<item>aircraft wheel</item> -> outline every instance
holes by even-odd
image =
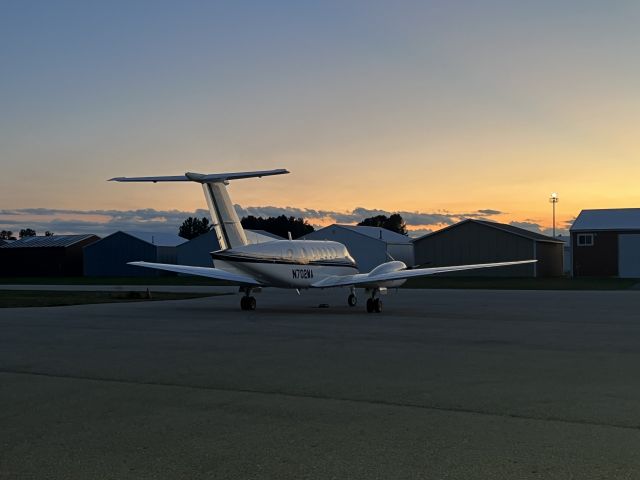
[[[367,313],[372,313],[374,310],[374,303],[373,299],[369,298],[366,303],[366,309]]]
[[[257,305],[255,297],[250,296],[252,297],[247,297],[247,310],[255,310]]]
[[[350,294],[348,298],[348,305],[351,307],[355,307],[357,304],[357,298],[354,294]]]
[[[247,298],[248,297],[245,296],[241,297],[241,303],[240,301],[241,310],[247,310]]]
[[[382,302],[380,298],[377,298],[373,300],[373,310],[377,313],[381,313],[382,311]]]

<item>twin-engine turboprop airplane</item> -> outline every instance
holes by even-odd
[[[284,174],[290,173],[284,169],[263,171],[210,174],[187,173],[179,176],[135,177],[118,177],[110,180],[121,182],[194,182],[202,185],[212,219],[212,228],[215,232],[220,246],[219,251],[211,252],[214,268],[135,261],[128,264],[149,268],[212,278],[236,284],[244,294],[241,300],[241,309],[246,310],[256,310],[256,301],[252,293],[266,287],[275,287],[295,289],[349,287],[348,305],[353,307],[357,304],[356,287],[365,288],[369,295],[366,304],[367,312],[382,312],[381,294],[386,293],[388,287],[399,287],[409,278],[449,272],[524,264],[537,262],[533,260],[427,268],[409,269],[402,261],[390,261],[382,264],[367,273],[359,273],[356,263],[344,244],[332,241],[294,240],[278,240],[257,244],[249,244],[242,226],[225,187],[232,180]]]

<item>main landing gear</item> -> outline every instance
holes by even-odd
[[[367,313],[373,313],[371,312],[380,313],[382,312],[382,302],[380,298],[372,298],[374,297],[367,299],[366,307],[367,311]]]
[[[243,296],[241,299],[241,309],[244,310],[255,310],[256,308],[256,301],[255,297],[251,296]]]
[[[244,290],[245,294],[241,299],[240,305],[243,311],[256,310],[256,301],[255,297],[251,296],[252,290],[248,288]]]
[[[371,290],[371,297],[367,299],[366,305],[366,309],[367,313],[382,313],[382,301],[380,297],[380,289],[376,288]],[[350,294],[348,298],[348,306],[353,307],[357,305],[357,298],[355,294],[355,288],[352,288]]]

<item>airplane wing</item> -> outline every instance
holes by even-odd
[[[236,284],[246,286],[258,286],[262,285],[259,281],[251,277],[237,274],[230,273],[220,269],[211,267],[202,267],[156,263],[140,261],[128,262],[129,265],[137,266],[154,269],[174,272],[226,281]]]
[[[426,276],[440,273],[489,268],[517,265],[534,263],[538,260],[525,260],[523,261],[517,261],[493,263],[451,266],[413,269],[406,269],[389,272],[373,274],[374,273],[339,276],[329,276],[311,285],[313,288],[322,288],[346,286],[368,286],[375,287],[382,283],[395,280],[400,280],[415,277]]]

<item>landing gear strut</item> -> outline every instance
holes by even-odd
[[[382,313],[382,300],[378,297],[379,292],[378,289],[373,289],[372,292],[371,297],[367,299],[366,306],[366,310],[368,314],[373,312],[378,313]]]

